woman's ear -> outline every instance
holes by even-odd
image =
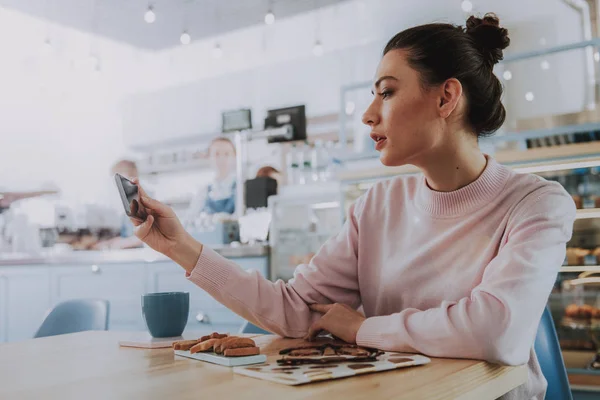
[[[440,117],[444,118],[448,118],[456,108],[462,95],[462,84],[455,78],[450,78],[443,83],[441,87],[440,100],[438,109]]]

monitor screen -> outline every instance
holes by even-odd
[[[241,131],[242,130],[247,130],[252,128],[252,124],[251,109],[241,109],[239,110],[234,110],[222,112],[222,133]]]
[[[299,106],[289,107],[280,109],[268,110],[266,119],[265,120],[265,128],[277,128],[289,124],[293,126],[293,138],[290,140],[280,138],[268,139],[269,143],[287,141],[291,141],[306,140],[306,121],[305,108],[304,104]]]

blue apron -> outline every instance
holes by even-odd
[[[202,211],[209,214],[224,213],[232,214],[235,212],[236,186],[236,182],[234,181],[231,188],[231,195],[228,197],[216,200],[212,199],[210,195],[212,191],[212,185],[209,185],[207,189],[207,194],[204,205]]]

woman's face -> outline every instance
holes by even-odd
[[[235,151],[231,143],[224,141],[215,141],[211,146],[209,150],[209,155],[213,168],[217,170],[221,174],[227,174],[232,171],[235,165]]]
[[[443,119],[439,114],[439,91],[423,88],[418,72],[408,65],[405,50],[391,50],[382,59],[377,70],[373,91],[374,99],[363,115],[362,121],[371,128],[371,137],[375,142],[376,150],[380,152],[380,158],[382,163],[387,166],[397,166],[407,164],[419,165],[424,155],[429,155],[433,149],[440,145],[443,138]]]

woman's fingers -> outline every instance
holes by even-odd
[[[154,220],[154,218],[152,215],[148,215],[148,216],[145,221],[140,224],[136,226],[134,233],[139,239],[143,241],[148,235],[151,231]]]
[[[334,305],[335,304],[311,304],[309,306],[312,311],[315,311],[324,314],[328,312]]]
[[[138,188],[138,195],[140,204],[138,206],[138,213],[143,215],[152,213],[158,216],[164,216],[169,217],[174,216],[174,214],[170,207],[150,197],[139,183],[139,179],[135,178],[131,180]]]
[[[315,339],[318,334],[323,330],[322,318],[320,318],[320,319],[316,321],[311,325],[307,334],[304,339],[307,340],[311,341]]]
[[[131,216],[129,218],[133,225],[136,227],[140,225],[145,222],[145,221],[137,217]]]
[[[144,194],[140,196],[140,201],[142,205],[148,213],[152,213],[160,216],[171,217],[173,213],[170,207]]]

